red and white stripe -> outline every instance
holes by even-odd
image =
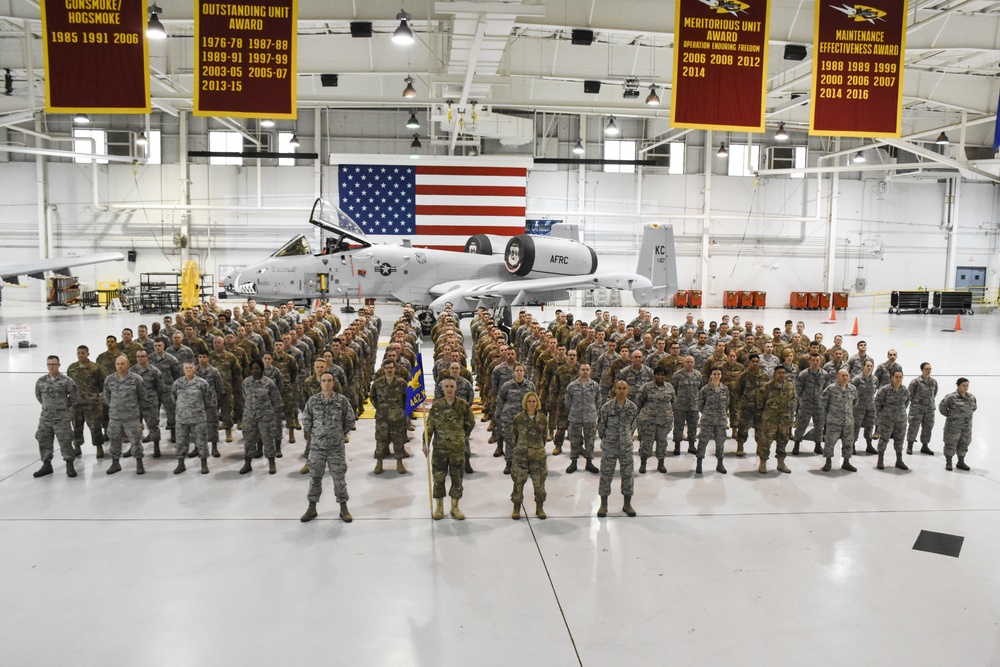
[[[525,232],[527,169],[521,167],[439,165],[416,165],[416,230],[418,235],[412,245],[452,250],[462,250],[469,237],[476,234],[492,234],[504,236],[516,236]]]

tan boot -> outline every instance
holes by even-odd
[[[739,457],[743,457],[745,456],[744,447],[743,443],[738,443],[737,447],[736,456]]]
[[[230,444],[233,440],[232,435],[232,428],[230,427],[225,430],[226,436],[226,442]]]
[[[316,503],[310,502],[307,510],[300,519],[301,522],[308,522],[316,518],[318,515],[316,508]]]
[[[777,458],[777,470],[780,472],[790,474],[791,470],[785,465],[784,458]]]
[[[607,496],[602,496],[599,508],[596,515],[600,518],[606,517],[607,513]]]
[[[458,499],[453,498],[452,500],[450,513],[453,518],[460,521],[466,518],[464,514],[459,507],[459,503]]]
[[[435,520],[441,520],[443,517],[443,499],[438,497],[435,501],[435,506],[431,517]]]
[[[547,518],[547,514],[545,512],[543,508],[543,502],[536,502],[536,510],[535,508],[537,518],[543,520]]]
[[[759,465],[758,472],[761,474],[766,474],[767,470],[766,464],[766,460],[762,459],[761,458]]]
[[[306,463],[300,470],[300,474],[309,474],[310,470],[308,463]]]
[[[378,458],[374,470],[374,474],[382,474],[383,472],[383,460],[380,458]]]
[[[514,520],[520,520],[520,503],[513,503],[513,509],[510,517]]]
[[[295,444],[296,440],[294,430],[289,430],[289,443]]]
[[[397,459],[396,464],[396,470],[398,474],[404,474],[406,471],[404,464],[402,459]]]
[[[348,509],[346,501],[345,502],[340,503],[340,518],[346,523],[352,522],[353,518]]]

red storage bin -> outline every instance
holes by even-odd
[[[849,292],[834,292],[832,295],[832,300],[834,308],[840,310],[846,310],[848,306]]]
[[[753,293],[753,308],[765,308],[766,304],[766,292],[762,291],[758,291]]]
[[[688,307],[688,291],[684,290],[679,290],[675,293],[674,300],[674,308],[684,308]]]
[[[820,308],[820,293],[816,292],[807,292],[807,305],[805,306],[807,309],[816,310]]]
[[[739,293],[739,308],[747,308],[745,309],[753,308],[753,292],[749,291],[743,291]]]
[[[830,308],[830,301],[831,301],[829,293],[819,293],[819,309],[826,310]]]
[[[724,302],[723,304],[724,308],[736,308],[740,307],[739,302],[740,301],[739,297],[740,293],[736,291],[724,291]]]
[[[808,293],[804,292],[791,292],[790,299],[790,308],[795,309],[804,309],[808,308]]]
[[[700,308],[702,307],[702,290],[689,290],[688,305],[689,307]]]

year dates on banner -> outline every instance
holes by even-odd
[[[249,0],[237,3],[196,2],[195,29],[195,46],[196,68],[194,114],[201,116],[218,116],[285,118],[296,118],[296,42],[297,0]]]

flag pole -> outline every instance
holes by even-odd
[[[427,471],[427,479],[429,499],[429,507],[432,516],[434,511],[433,502],[432,477],[431,460],[431,455],[429,450],[425,456]],[[423,416],[423,433],[422,438],[425,446],[429,446],[429,440],[426,426],[427,412],[425,412]]]

